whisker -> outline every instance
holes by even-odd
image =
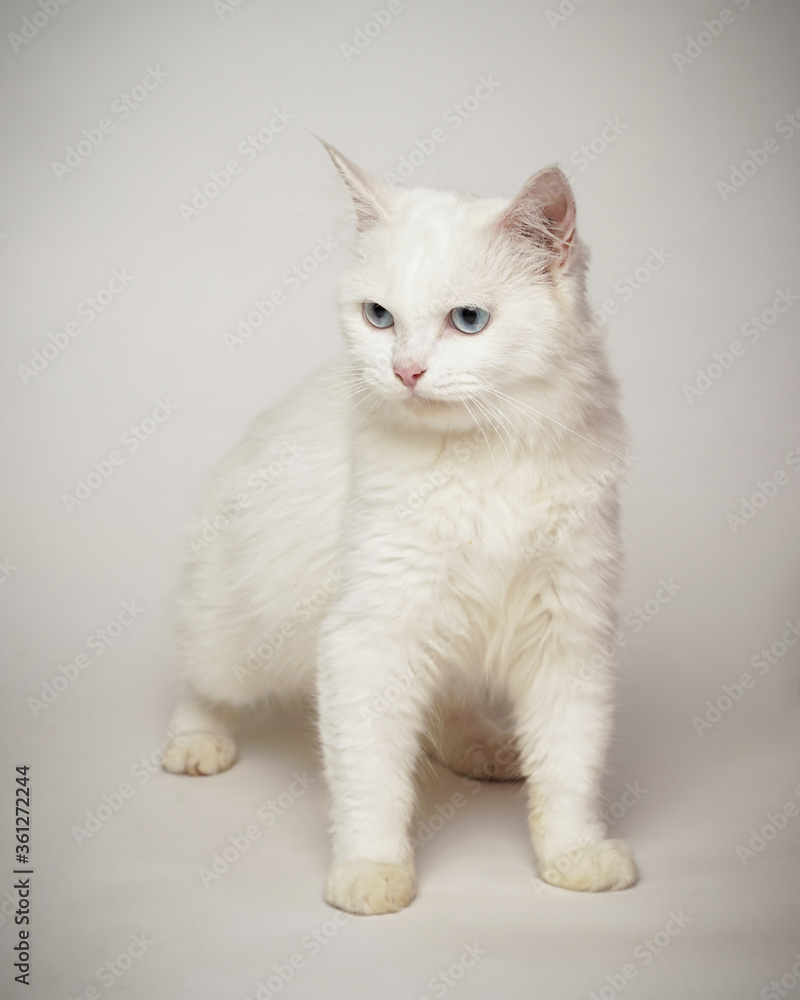
[[[532,423],[551,439],[551,441],[557,446],[559,441],[551,434],[543,424],[521,408],[518,401],[512,397],[504,393],[487,383],[485,383],[485,389],[499,399],[503,400],[514,407],[520,415],[524,417]]]
[[[489,441],[480,423],[473,412],[465,398],[461,396],[461,402],[467,411],[486,442],[490,455],[492,459],[493,467],[495,466],[495,460],[493,450]]]
[[[483,403],[500,423],[502,427],[506,432],[509,442],[515,449],[517,455],[521,458],[523,455],[520,442],[520,432],[500,409],[489,399],[484,390],[479,390],[476,394],[476,398],[480,399]]]
[[[367,410],[363,413],[358,425],[360,428],[364,421],[375,408],[382,400],[388,404],[388,400],[377,393],[374,393],[374,398],[372,403]],[[364,400],[358,400],[356,404],[347,411],[349,414],[360,403]]]
[[[500,431],[495,423],[491,413],[476,395],[472,395],[472,401],[484,415],[497,436],[507,455],[513,466],[513,460]]]
[[[624,458],[624,456],[614,452],[602,446],[597,442],[590,439],[545,413],[536,409],[520,400],[516,400],[497,390],[492,387],[495,394],[519,406],[525,407],[540,416],[548,420],[577,437],[617,458]]]
[[[336,390],[333,395],[334,399],[339,400],[348,396],[356,392],[361,392],[366,391],[373,386],[367,379],[362,379],[357,381],[347,383]]]
[[[543,424],[519,405],[519,401],[504,393],[482,380],[485,384],[488,392],[512,406],[517,413],[531,423],[550,439],[554,446],[553,460],[559,462],[566,477],[569,472],[564,454],[563,449],[559,447],[559,442],[548,430]]]

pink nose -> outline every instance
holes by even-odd
[[[407,368],[394,368],[396,376],[402,380],[405,385],[412,388],[418,379],[425,373],[425,369],[418,367],[411,367]]]

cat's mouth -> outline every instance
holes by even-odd
[[[398,406],[406,413],[423,419],[453,413],[458,407],[459,399],[446,393],[442,393],[435,388],[424,384],[424,380],[420,380],[411,386],[398,384],[395,390],[390,392],[394,404]]]
[[[427,395],[424,390],[416,386],[409,388],[405,388],[401,394],[400,398],[407,406],[422,408],[440,402],[437,398]]]
[[[422,417],[435,415],[452,409],[453,401],[437,396],[427,394],[424,390],[415,387],[408,390],[402,394],[401,401],[405,408],[414,414]]]

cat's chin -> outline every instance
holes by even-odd
[[[391,400],[392,404],[389,408],[396,420],[405,427],[427,428],[441,432],[458,433],[467,432],[475,428],[475,419],[459,401],[439,399],[414,392]]]

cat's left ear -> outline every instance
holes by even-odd
[[[354,204],[359,229],[365,230],[377,225],[388,222],[392,201],[391,187],[354,164],[324,140],[320,140],[327,151],[348,189]]]
[[[548,251],[553,257],[553,264],[560,269],[569,259],[575,231],[575,206],[574,197],[567,178],[560,169],[554,166],[541,170],[529,179],[500,219],[501,230],[531,241],[535,249]]]

